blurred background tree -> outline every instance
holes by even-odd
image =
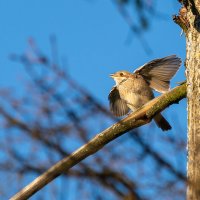
[[[54,163],[85,143],[97,133],[117,121],[108,110],[107,95],[113,83],[107,76],[112,72],[131,64],[140,65],[154,57],[160,57],[176,53],[184,56],[180,47],[184,45],[178,41],[180,31],[165,12],[168,5],[149,0],[115,0],[101,3],[97,1],[80,1],[63,4],[66,6],[73,7],[76,17],[71,20],[69,12],[64,27],[59,21],[58,25],[63,32],[68,33],[65,37],[73,39],[72,46],[67,42],[68,49],[67,58],[60,55],[58,50],[63,50],[62,44],[60,48],[56,38],[60,36],[55,30],[55,35],[50,36],[49,47],[41,41],[43,37],[26,27],[20,32],[36,35],[37,43],[31,36],[28,40],[28,48],[22,54],[17,52],[10,55],[9,65],[20,66],[17,70],[12,68],[2,69],[2,86],[0,90],[0,114],[1,118],[0,157],[1,176],[0,181],[1,186],[0,193],[1,199],[7,199]],[[163,134],[153,123],[137,130],[129,133],[108,145],[95,155],[81,163],[36,194],[33,199],[155,199],[183,199],[185,195],[186,159],[186,121],[185,100],[179,106],[166,112],[166,115],[174,129],[167,134]],[[39,31],[43,23],[37,19],[45,20],[41,16],[50,17],[46,22],[54,24],[59,17],[54,22],[45,7],[41,4],[42,16],[37,3],[26,3],[22,9],[23,25],[27,23]],[[62,9],[56,8],[47,3],[56,17],[59,11],[65,16]],[[28,14],[27,21],[23,21],[30,8],[35,12],[34,16]],[[20,80],[10,78],[20,73]],[[123,18],[116,18],[115,23],[109,17],[115,18],[120,14]],[[177,9],[178,5],[171,1],[171,6]],[[80,31],[76,33],[74,26],[80,27]],[[92,11],[88,9],[94,9],[88,16],[84,13]],[[120,39],[120,47],[115,43]],[[184,116],[179,118],[177,112]],[[65,27],[73,25],[65,31]],[[116,52],[117,47],[123,48]],[[20,0],[19,7],[24,2]],[[19,29],[20,21],[16,23]],[[104,46],[99,45],[104,40]],[[81,53],[88,59],[83,59]],[[90,15],[98,11],[95,16]],[[119,69],[112,65],[119,65]],[[77,56],[74,59],[72,52]],[[74,38],[69,35],[74,33]],[[183,76],[178,79],[183,81]],[[155,20],[158,26],[154,26]],[[172,30],[167,26],[173,26]],[[9,31],[5,27],[4,32]],[[103,65],[107,68],[98,67]],[[15,12],[11,12],[13,17]],[[171,40],[170,45],[167,40]],[[134,70],[133,66],[129,70]]]

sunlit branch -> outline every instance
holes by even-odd
[[[136,128],[145,124],[149,123],[155,115],[163,110],[167,107],[175,103],[177,103],[182,99],[186,97],[186,83],[181,85],[166,93],[161,96],[154,99],[135,112],[118,122],[113,125],[102,132],[98,134],[91,140],[86,144],[81,147],[69,156],[63,159],[57,163],[48,170],[43,174],[37,178],[31,183],[24,188],[11,198],[13,200],[20,200],[27,199],[57,177],[71,168],[87,157],[93,154],[98,151],[102,148],[108,143],[132,129]]]

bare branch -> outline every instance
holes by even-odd
[[[179,86],[157,98],[154,99],[140,109],[118,122],[113,125],[102,132],[98,134],[91,140],[86,144],[81,147],[69,156],[63,159],[57,163],[48,170],[43,174],[37,178],[14,196],[10,200],[19,200],[27,199],[57,177],[68,170],[75,165],[87,157],[93,154],[99,150],[104,146],[111,141],[127,132],[132,129],[136,128],[145,124],[149,123],[155,115],[163,110],[170,105],[178,102],[182,99],[186,97],[186,83]]]

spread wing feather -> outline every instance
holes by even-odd
[[[150,87],[158,91],[159,92],[163,93],[169,90],[170,79],[173,77],[179,68],[181,64],[181,59],[179,58],[175,55],[171,55],[160,59],[156,59],[152,61],[145,64],[139,68],[134,71],[134,73],[142,75],[147,82],[148,82]]]
[[[110,109],[112,113],[116,116],[122,116],[128,113],[129,111],[129,109],[127,105],[125,100],[121,99],[120,96],[119,92],[116,86],[112,88],[108,97],[110,104]]]

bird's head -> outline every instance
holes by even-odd
[[[118,84],[127,79],[132,75],[130,72],[124,71],[119,71],[113,74],[110,74],[110,77],[113,78],[116,83],[117,84]]]

